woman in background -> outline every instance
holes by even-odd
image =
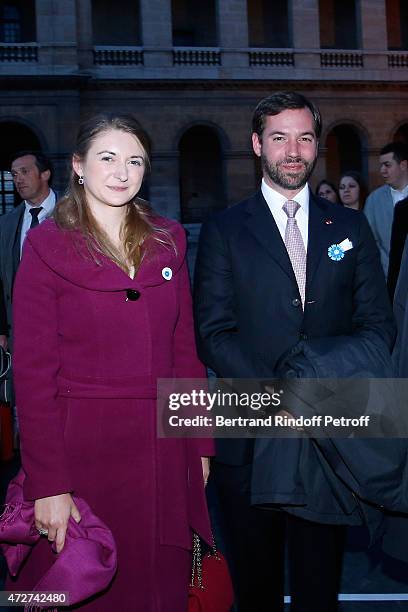
[[[203,482],[208,476],[208,456],[212,454],[212,443],[205,440],[159,439],[156,432],[156,386],[158,378],[204,378],[206,372],[196,356],[188,275],[185,258],[186,234],[179,224],[159,216],[137,197],[149,161],[143,133],[132,115],[105,115],[95,116],[80,127],[67,195],[57,204],[55,217],[29,232],[14,291],[14,322],[15,334],[14,373],[22,440],[22,465],[26,474],[24,498],[35,501],[35,526],[43,535],[17,579],[9,582],[9,588],[30,591],[54,560],[49,541],[54,541],[58,552],[63,549],[68,519],[81,520],[72,495],[81,496],[112,531],[118,550],[118,571],[109,588],[79,608],[99,612],[125,610],[136,612],[179,612],[186,611],[193,529],[209,542],[211,537]]]
[[[341,203],[345,206],[356,210],[360,210],[363,208],[367,194],[365,186],[360,173],[356,171],[347,171],[341,175],[339,183],[339,194]]]
[[[324,198],[334,203],[339,203],[339,196],[336,187],[330,182],[324,179],[318,183],[315,191],[316,195],[320,197]]]

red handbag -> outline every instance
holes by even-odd
[[[188,606],[188,612],[229,612],[234,602],[234,596],[231,578],[229,572],[227,563],[224,557],[216,548],[214,540],[212,550],[208,553],[202,556],[200,540],[199,535],[193,534],[193,553],[192,576],[189,589]]]

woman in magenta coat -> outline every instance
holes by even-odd
[[[203,378],[206,373],[196,357],[188,275],[185,258],[186,240],[182,226],[156,215],[137,197],[148,162],[142,131],[131,116],[100,115],[83,124],[79,133],[68,193],[57,205],[55,216],[28,234],[14,289],[14,374],[21,433],[23,468],[26,474],[24,495],[27,500],[35,500],[36,527],[62,550],[68,519],[81,520],[71,495],[82,497],[113,532],[118,552],[118,571],[108,590],[80,608],[99,611],[128,610],[134,612],[181,612],[187,609],[187,591],[191,561],[192,529],[209,541],[210,535],[203,480],[208,476],[208,456],[212,454],[212,442],[203,440],[159,439],[156,434],[156,382],[159,377]],[[50,565],[54,555],[44,535],[11,588],[29,591]]]

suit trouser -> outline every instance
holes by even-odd
[[[287,535],[289,557],[291,604],[291,612],[334,612],[337,608],[337,596],[340,578],[345,529],[341,526],[325,525],[303,520],[278,510],[261,509],[250,505],[250,487],[251,465],[233,466],[213,462],[211,471],[224,520],[229,559],[231,560],[235,591],[239,612],[282,612],[284,608],[284,560],[285,540]]]
[[[330,525],[312,522],[287,514],[287,530],[289,566],[289,580],[291,599],[291,612],[335,612],[338,608],[337,597],[339,593],[346,527],[337,525]]]

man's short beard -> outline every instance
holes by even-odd
[[[277,163],[269,162],[264,154],[261,154],[261,161],[264,174],[270,178],[272,182],[284,189],[289,190],[297,190],[302,188],[307,182],[315,167],[317,159],[316,157],[311,163],[301,158],[288,158]],[[280,166],[284,163],[301,163],[305,166],[301,173],[284,173],[280,170]]]

